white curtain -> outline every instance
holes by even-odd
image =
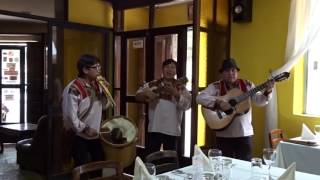
[[[276,70],[272,74],[273,76],[277,75],[283,72],[289,72],[299,59],[311,46],[318,35],[320,35],[320,0],[291,0],[289,18],[287,39],[286,46],[285,61],[283,66]],[[272,129],[277,128],[278,122],[277,101],[277,97],[276,86],[273,91],[273,97],[270,101],[266,109],[265,120],[265,146],[268,146],[268,132]]]

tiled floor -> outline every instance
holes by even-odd
[[[46,178],[42,176],[41,175],[31,171],[23,170],[19,169],[19,165],[16,162],[16,153],[15,144],[4,144],[4,151],[2,155],[0,152],[0,180],[46,180]],[[66,175],[61,175],[52,177],[51,179],[56,180],[68,180],[72,179],[70,174],[64,174]],[[133,171],[134,170],[128,168],[129,172]],[[128,177],[124,179],[133,179]],[[131,174],[134,172],[130,173]]]
[[[4,144],[4,150],[3,154],[0,154],[0,180],[42,180],[46,179],[44,178],[38,174],[30,171],[22,170],[19,169],[19,165],[16,162],[16,153],[15,144]]]

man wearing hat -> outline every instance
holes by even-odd
[[[221,96],[227,95],[230,90],[236,88],[240,90],[244,93],[250,90],[256,86],[251,81],[242,79],[238,79],[238,74],[240,70],[236,63],[234,59],[230,58],[224,60],[221,67],[219,71],[221,75],[221,80],[211,83],[207,88],[200,92],[196,99],[198,104],[199,104],[214,111],[218,110],[225,112],[233,108],[227,101],[222,100]],[[250,161],[252,156],[252,138],[253,134],[252,119],[252,110],[251,106],[247,112],[240,115],[236,115],[231,123],[225,128],[220,131],[216,131],[216,138],[217,146],[222,152],[224,156]],[[258,106],[263,106],[267,104],[269,99],[271,96],[271,92],[274,85],[274,81],[269,81],[265,89],[251,96],[251,100]]]

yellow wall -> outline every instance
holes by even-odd
[[[76,30],[69,29],[65,29],[64,32],[64,86],[69,82],[76,77],[77,77],[78,72],[76,67],[76,63],[80,56],[84,54],[91,54],[97,56],[102,61],[103,61],[104,53],[102,52],[106,50],[102,47],[104,47],[103,34],[99,33],[88,32]],[[102,66],[105,62],[101,62]]]
[[[126,31],[135,30],[148,29],[149,19],[149,8],[145,7],[141,7],[143,8],[138,8],[125,10],[124,15],[124,30]]]
[[[267,1],[261,0],[255,0],[253,3],[253,19],[251,23],[231,23],[231,56],[236,59],[241,70],[240,73],[240,77],[248,79],[252,81],[257,85],[265,81],[269,74],[269,69],[275,70],[283,64],[284,60],[285,47],[286,43],[287,28],[289,9],[289,0],[271,0]],[[286,82],[282,82],[277,85],[278,89],[279,110],[279,121],[280,128],[285,128],[286,132],[290,130],[286,128],[288,125],[287,120],[292,119],[292,91],[292,80]],[[254,106],[253,113],[253,124],[255,132],[254,141],[254,155],[261,155],[264,144],[264,136],[265,110],[266,109]]]
[[[99,0],[69,0],[68,19],[71,22],[75,22],[85,24],[100,26],[111,28],[113,27],[113,13],[112,6],[109,4],[103,1]]]
[[[192,23],[192,20],[188,20],[188,4],[186,3],[182,3],[184,4],[181,4],[169,6],[157,8],[155,10],[155,27],[162,27],[179,25],[190,24]]]
[[[208,25],[212,23],[213,17],[213,0],[201,0],[200,21],[200,26],[203,27],[208,27]]]
[[[184,3],[182,4],[174,5],[162,7],[156,7],[155,10],[155,17],[154,26],[157,27],[163,27],[181,25],[187,24],[191,24],[193,20],[188,20],[188,4]],[[149,8],[145,7],[141,8],[137,8],[125,10],[124,17],[124,30],[126,31],[139,30],[148,29],[149,27]]]
[[[217,7],[216,18],[216,22],[219,26],[226,27],[228,26],[228,19],[229,21],[228,13],[229,7],[228,9],[229,3],[230,2],[223,0],[217,0]]]
[[[205,32],[200,32],[200,41],[199,46],[200,44],[199,53],[199,79],[198,86],[201,87],[206,87],[207,85],[207,48],[208,34]],[[205,125],[206,127],[206,123],[202,115],[200,106],[198,106],[198,125],[197,130],[198,128],[197,135],[197,144],[198,146],[202,146],[205,145],[205,140],[206,130]]]

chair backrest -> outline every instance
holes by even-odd
[[[91,179],[94,180],[121,180],[122,178],[122,169],[119,162],[115,161],[99,161],[95,162],[91,162],[74,168],[72,173],[73,175],[73,180],[80,180],[82,174],[83,175],[89,175],[89,173],[94,171],[101,170],[108,170],[107,173],[105,172],[102,173],[102,177],[96,177]]]
[[[162,150],[164,151],[159,151],[152,153],[147,156],[146,155],[145,161],[148,163],[152,163],[156,165],[156,174],[160,174],[166,172],[179,168],[179,163],[178,156],[176,151],[168,150]]]
[[[279,143],[280,141],[284,140],[284,136],[283,135],[284,133],[282,129],[273,129],[275,130],[271,130],[269,133],[269,143],[271,148],[276,148],[276,147]]]

